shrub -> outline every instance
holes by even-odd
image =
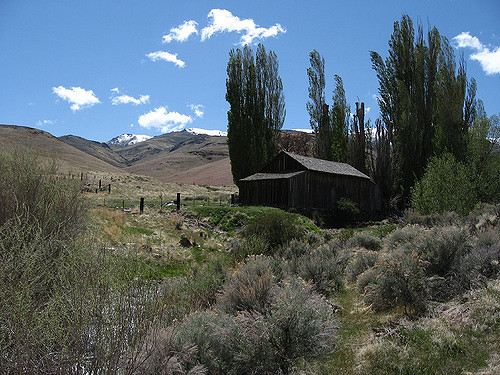
[[[431,275],[446,276],[450,270],[453,263],[460,257],[466,254],[470,247],[470,239],[468,233],[461,228],[454,226],[449,227],[438,227],[428,230],[423,230],[420,240],[414,243],[414,247],[422,260],[428,263],[426,267],[426,274]]]
[[[248,236],[241,241],[237,240],[233,240],[230,247],[230,251],[234,258],[238,260],[244,260],[247,256],[256,255],[267,255],[271,252],[270,249],[269,244],[266,240],[259,236],[252,235]]]
[[[394,251],[378,262],[376,266],[376,278],[374,283],[369,283],[365,289],[365,299],[371,304],[375,311],[381,311],[386,310],[392,307],[404,307],[405,313],[409,314],[409,309],[416,313],[423,311],[426,307],[428,292],[428,287],[425,275],[425,264],[418,256],[415,252],[409,253],[399,249]]]
[[[281,249],[280,254],[285,261],[285,269],[291,274],[299,276],[305,280],[313,282],[315,288],[320,294],[328,295],[340,289],[343,284],[342,277],[347,258],[344,255],[338,242],[332,241],[321,245],[317,243],[311,245],[303,241],[293,240],[286,246]]]
[[[169,328],[160,330],[152,330],[140,345],[137,351],[131,353],[124,366],[126,373],[130,374],[145,375],[206,375],[207,369],[197,362],[197,348],[193,345],[188,345],[180,346],[174,341],[173,332],[173,328]]]
[[[114,373],[127,349],[138,341],[162,315],[158,300],[159,288],[134,279],[125,265],[119,258],[103,251],[98,241],[85,233],[85,205],[78,186],[57,176],[55,167],[41,166],[32,156],[16,156],[10,157],[0,156],[0,344],[2,350],[0,368],[1,374],[20,373]]]
[[[287,245],[279,249],[278,255],[287,260],[291,261],[295,261],[304,255],[310,253],[314,245],[306,242],[294,239],[290,241]]]
[[[423,234],[424,232],[424,228],[417,225],[408,225],[393,232],[385,238],[385,244],[388,249],[395,249],[401,247],[408,247],[410,248],[414,246],[414,244],[422,241]]]
[[[236,315],[230,315],[223,312],[209,311],[195,314],[187,318],[177,329],[177,339],[180,346],[196,345],[199,362],[205,366],[211,374],[289,374],[299,358],[316,358],[331,353],[335,348],[338,326],[329,303],[323,298],[314,293],[311,286],[298,280],[285,280],[277,285],[276,292],[272,297],[270,308],[263,313],[243,311]]]
[[[273,362],[277,363],[282,374],[288,374],[295,361],[300,358],[316,358],[333,353],[336,346],[338,325],[335,319],[332,307],[324,298],[314,293],[311,285],[305,284],[299,280],[283,280],[273,302],[270,316],[266,322],[268,336],[273,350]]]
[[[365,291],[367,291],[366,287],[371,284],[375,284],[377,280],[378,271],[375,268],[371,267],[373,268],[369,268],[359,275],[358,276],[356,284],[356,287],[359,293],[365,293]]]
[[[458,283],[460,288],[456,289],[460,291],[464,291],[472,287],[486,284],[488,279],[492,279],[500,274],[500,235],[492,229],[486,232],[481,233],[475,241],[469,252],[455,262],[453,269],[454,273],[454,278]]]
[[[351,248],[364,248],[368,250],[372,250],[376,251],[380,249],[382,245],[382,241],[377,237],[370,233],[366,232],[361,232],[354,234],[351,238],[346,241],[346,247]]]
[[[359,249],[355,251],[354,255],[347,265],[345,272],[348,280],[352,282],[357,280],[358,276],[370,268],[373,267],[378,259],[378,253],[374,251]]]
[[[296,263],[290,270],[305,280],[312,282],[316,291],[327,296],[339,290],[343,284],[343,262],[339,260],[337,250],[327,245],[322,245],[305,254],[298,258]]]
[[[298,238],[303,234],[303,230],[296,224],[294,222],[291,215],[279,210],[271,210],[273,211],[268,211],[248,221],[243,232],[245,237],[249,237],[253,236],[258,237],[269,244],[270,248],[274,249],[281,245],[288,243],[292,239]]]
[[[359,216],[360,212],[358,204],[347,198],[343,197],[336,202],[336,210],[337,216],[348,221],[354,220]]]
[[[442,226],[459,225],[465,220],[455,212],[445,212],[441,214],[431,214],[425,215],[421,214],[413,209],[407,209],[404,214],[403,221],[407,224],[415,224],[423,226],[429,228],[435,226]]]
[[[22,222],[38,226],[45,236],[55,236],[59,239],[71,239],[82,231],[86,209],[84,202],[80,194],[79,186],[72,181],[57,177],[57,167],[53,164],[48,166],[39,163],[35,156],[28,153],[27,155],[17,154],[8,157],[0,154],[0,226],[17,217],[22,218]]]
[[[240,311],[257,311],[261,313],[265,313],[269,310],[271,303],[272,295],[276,286],[276,282],[273,270],[273,259],[268,257],[259,256],[250,258],[245,264],[240,265],[233,275],[224,286],[217,300],[218,306],[227,313],[231,314],[235,314]]]
[[[412,207],[422,214],[442,213],[446,211],[454,211],[462,215],[466,215],[473,209],[477,202],[475,187],[473,180],[467,167],[463,164],[455,159],[453,155],[448,153],[441,156],[431,159],[421,180],[416,183],[411,192],[411,199]]]

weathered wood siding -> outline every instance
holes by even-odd
[[[251,205],[266,205],[284,207],[288,207],[288,179],[276,179],[274,180],[268,179],[266,180],[258,180],[241,182],[240,191],[240,202]]]
[[[280,154],[263,168],[261,172],[265,173],[282,172],[291,172],[305,170],[303,166],[295,160],[283,153]]]

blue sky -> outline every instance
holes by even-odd
[[[287,114],[284,129],[309,128],[309,118],[306,109],[308,81],[306,73],[309,52],[315,48],[326,60],[327,98],[330,102],[334,73],[342,77],[348,100],[353,108],[355,100],[364,101],[372,120],[379,114],[376,99],[378,84],[368,55],[371,49],[385,57],[394,22],[405,12],[416,22],[437,27],[442,35],[452,40],[457,54],[464,53],[468,67],[468,76],[476,78],[478,85],[477,97],[483,100],[488,115],[500,114],[500,1],[431,0],[427,1],[203,1],[129,0],[112,1],[0,0],[0,123],[37,127],[56,135],[72,134],[99,141],[106,141],[122,133],[157,135],[163,132],[186,127],[226,130],[228,105],[225,100],[226,65],[229,51],[244,42],[261,43],[278,54],[285,94]]]

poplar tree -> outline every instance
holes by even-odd
[[[310,116],[310,125],[313,130],[315,135],[314,150],[314,156],[321,159],[332,160],[332,144],[333,144],[328,107],[325,100],[325,61],[318,51],[314,50],[310,53],[310,66],[307,70],[309,82],[309,101],[305,104]]]
[[[348,141],[349,118],[350,112],[346,99],[342,80],[340,76],[334,75],[335,86],[332,97],[333,103],[330,111],[325,99],[325,59],[314,49],[310,54],[310,66],[307,70],[309,82],[309,101],[305,104],[310,116],[310,124],[315,134],[314,151],[314,156],[321,159],[343,162],[347,162],[349,158]]]
[[[350,110],[346,99],[342,79],[339,75],[334,75],[335,84],[335,88],[333,92],[333,98],[332,96],[333,103],[331,111],[332,137],[332,160],[339,162],[347,162],[349,158],[349,149],[348,151]]]
[[[228,144],[233,180],[237,184],[240,179],[255,173],[260,169],[275,155],[278,150],[279,132],[283,125],[286,113],[282,82],[278,72],[279,64],[276,54],[271,51],[267,53],[263,45],[259,44],[255,58],[251,48],[247,46],[242,49],[234,49],[230,51],[227,68],[226,91],[226,99],[230,106],[228,113]]]
[[[410,190],[416,180],[422,177],[429,159],[433,156],[451,152],[459,161],[464,159],[468,130],[474,118],[475,109],[475,82],[467,83],[463,61],[457,70],[454,53],[446,38],[442,38],[435,27],[430,29],[425,38],[422,26],[418,27],[416,35],[411,18],[404,14],[401,20],[394,23],[394,30],[389,41],[389,54],[385,62],[378,53],[371,51],[372,65],[379,81],[379,103],[382,120],[385,124],[388,132],[388,138],[392,146],[395,172],[395,190],[402,194],[404,204],[408,201]]]

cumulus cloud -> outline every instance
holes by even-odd
[[[158,129],[165,133],[176,131],[183,129],[185,126],[193,121],[192,117],[173,111],[168,113],[166,107],[158,107],[158,108],[140,116],[138,120],[139,125],[144,128],[151,129]]]
[[[240,45],[251,44],[256,40],[267,38],[272,36],[276,36],[280,33],[285,33],[287,30],[278,23],[268,28],[260,27],[251,19],[244,19],[242,20],[238,17],[233,15],[230,11],[223,9],[213,9],[208,13],[209,25],[201,30],[201,40],[203,41],[210,38],[214,33],[233,32],[243,33],[239,43]]]
[[[484,72],[488,75],[500,73],[500,47],[496,47],[492,50],[486,46],[476,37],[470,35],[470,32],[463,32],[453,38],[456,48],[472,48],[475,52],[469,56],[471,59],[479,62]]]
[[[204,106],[200,104],[197,105],[193,104],[192,104],[188,107],[194,112],[196,117],[202,118],[204,114]]]
[[[119,92],[119,91],[118,87],[116,87],[114,88],[109,91],[114,92],[118,94]]]
[[[185,62],[177,58],[177,54],[172,54],[168,52],[164,51],[155,51],[157,52],[153,52],[146,55],[151,61],[155,62],[159,60],[162,60],[174,63],[176,65],[181,68],[185,67]]]
[[[137,105],[144,104],[149,102],[150,96],[148,95],[140,95],[140,97],[139,98],[135,98],[131,96],[125,95],[119,95],[121,96],[113,97],[111,98],[112,102],[112,105],[126,104],[131,103],[135,105]]]
[[[173,41],[182,42],[186,41],[192,34],[198,34],[198,31],[196,27],[198,25],[197,21],[192,20],[186,21],[182,24],[177,27],[171,28],[169,34],[163,36],[163,43],[169,43]]]
[[[80,87],[71,87],[71,89],[68,89],[62,86],[52,88],[54,93],[62,99],[68,101],[71,105],[70,107],[74,112],[83,108],[90,107],[100,102],[98,98],[94,94],[93,90],[86,90]]]

